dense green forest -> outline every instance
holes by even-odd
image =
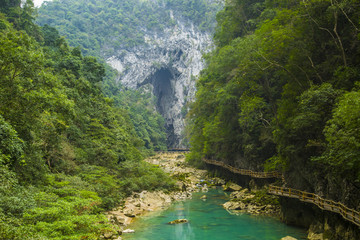
[[[163,148],[165,139],[160,127],[163,120],[154,113],[152,97],[120,88],[105,75],[105,66],[94,57],[82,55],[81,48],[72,48],[56,29],[47,25],[40,27],[34,23],[35,11],[32,1],[28,0],[20,7],[21,1],[0,0],[0,239],[96,239],[101,233],[118,230],[110,225],[102,212],[118,205],[124,197],[133,191],[161,189],[170,191],[174,186],[173,181],[159,169],[142,161],[144,154],[148,154],[153,148]],[[147,125],[134,126],[131,117],[140,122],[146,121]]]
[[[178,19],[182,19],[190,25],[192,23],[198,26],[202,31],[209,31],[215,27],[215,16],[221,5],[217,1],[205,0],[157,0],[153,1],[143,0],[56,0],[48,3],[39,9],[39,15],[37,22],[41,25],[47,24],[58,29],[61,34],[67,37],[71,46],[82,46],[83,53],[104,57],[112,56],[116,50],[132,47],[139,45],[145,44],[144,36],[149,31],[156,31],[160,33],[166,28],[177,26],[176,20],[172,19],[170,12]]]
[[[275,169],[287,172],[296,166],[302,166],[303,172],[297,172],[298,176],[312,175],[307,179],[311,184],[311,178],[331,174],[337,183],[347,179],[359,189],[360,173],[360,32],[360,1],[354,0],[227,0],[224,8],[217,16],[218,25],[214,37],[216,49],[206,56],[207,68],[203,70],[197,84],[196,102],[192,104],[188,120],[188,129],[191,140],[191,153],[188,160],[199,164],[202,157],[213,158],[225,161],[243,168],[248,167],[256,170]],[[357,207],[358,200],[352,203]]]
[[[117,231],[106,219],[103,212],[118,205],[124,197],[134,191],[159,189],[170,190],[175,186],[172,180],[159,169],[142,161],[143,157],[155,149],[166,149],[163,120],[155,111],[153,97],[149,94],[126,89],[114,81],[114,73],[94,56],[106,56],[115,50],[143,44],[146,31],[162,31],[166,27],[175,25],[169,9],[175,9],[174,14],[192,21],[207,32],[213,25],[213,17],[219,6],[215,1],[177,0],[150,1],[138,0],[88,0],[55,0],[40,9],[39,27],[35,22],[36,11],[31,0],[0,0],[0,239],[65,239],[95,239],[104,232]],[[344,178],[359,186],[360,174],[360,6],[359,0],[226,0],[224,9],[217,14],[217,26],[214,34],[215,50],[205,56],[207,66],[198,78],[196,100],[189,111],[187,128],[192,148],[187,160],[199,165],[203,157],[222,160],[241,168],[289,171],[294,166],[304,166],[302,174],[318,175],[329,174],[340,183]],[[356,199],[348,206],[357,207],[360,200]]]
[[[136,46],[145,44],[145,35],[150,32],[163,33],[164,29],[174,28],[177,24],[176,19],[181,19],[183,23],[189,25],[193,24],[204,31],[210,31],[214,29],[216,12],[222,7],[220,3],[210,0],[167,0],[163,1],[121,0],[55,0],[45,4],[39,9],[36,21],[39,25],[55,27],[67,40],[72,47],[80,46],[83,54],[97,56],[105,60],[108,56],[123,55],[119,51]],[[166,149],[166,136],[164,126],[164,122],[155,110],[156,100],[150,94],[135,92],[114,82],[117,73],[106,66],[106,77],[103,83],[106,96],[113,98],[116,105],[128,110],[130,119],[134,126],[138,137],[145,142],[145,148],[161,150]],[[171,16],[176,16],[173,20]]]

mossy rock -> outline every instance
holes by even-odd
[[[175,220],[168,222],[168,224],[177,224],[188,223],[188,220],[186,219],[179,219]]]

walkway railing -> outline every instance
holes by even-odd
[[[270,185],[268,192],[272,194],[292,198],[296,198],[301,201],[310,203],[314,204],[320,208],[329,211],[340,214],[343,218],[359,226],[360,226],[360,212],[354,210],[347,207],[341,203],[330,200],[325,199],[315,194],[295,189]],[[280,178],[284,181],[283,175],[279,172],[256,172],[249,170],[242,169],[238,169],[234,167],[219,161],[206,159],[202,159],[205,163],[214,165],[219,166],[225,168],[234,173],[250,176],[256,178]]]
[[[315,204],[322,209],[341,214],[343,218],[359,226],[360,226],[360,212],[354,210],[347,207],[341,203],[330,200],[325,199],[313,193],[306,192],[295,189],[270,185],[269,188],[269,193],[276,195],[299,199],[301,201]]]
[[[204,162],[210,164],[219,166],[225,168],[234,173],[250,176],[256,178],[278,178],[282,179],[283,177],[282,173],[276,171],[268,172],[256,172],[251,170],[241,169],[236,168],[230,165],[224,163],[220,161],[205,159],[203,159]]]
[[[176,152],[189,153],[190,151],[189,149],[183,148],[172,148],[174,149],[161,150],[157,150],[154,152],[161,153],[171,153]]]

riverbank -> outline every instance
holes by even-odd
[[[176,240],[202,240],[206,239],[215,240],[233,239],[272,240],[279,240],[286,236],[291,236],[297,239],[305,239],[306,233],[304,230],[288,226],[274,218],[270,217],[242,213],[240,214],[230,214],[223,208],[223,204],[227,201],[229,197],[227,193],[223,191],[221,187],[209,188],[209,192],[196,192],[192,194],[192,198],[185,201],[174,202],[170,207],[163,211],[155,212],[147,216],[141,217],[130,226],[136,231],[131,234],[123,234],[123,240],[148,240],[161,239],[165,240],[169,239]],[[168,224],[177,219],[186,219],[188,222],[176,224]],[[206,195],[206,199],[201,198]]]
[[[138,193],[134,193],[129,197],[125,199],[123,204],[117,208],[107,213],[108,219],[115,225],[121,229],[119,234],[133,231],[130,228],[132,223],[140,216],[144,216],[153,212],[166,209],[175,201],[181,201],[191,199],[194,192],[207,192],[210,188],[214,188],[220,186],[228,193],[229,201],[222,205],[232,214],[247,213],[257,215],[279,216],[280,211],[278,205],[277,197],[270,196],[266,194],[266,190],[249,191],[249,190],[231,182],[226,183],[223,179],[209,176],[207,170],[196,169],[186,164],[184,153],[162,153],[144,160],[150,163],[159,166],[174,179],[177,181],[178,190],[173,192],[167,192],[159,191],[151,192],[145,191]],[[122,239],[117,235],[105,235],[100,236],[104,239]],[[204,202],[207,196],[204,196]]]
[[[216,178],[209,179],[207,176],[207,171],[193,168],[188,166],[185,162],[185,155],[182,153],[162,153],[148,158],[145,161],[160,167],[173,178],[177,181],[178,191],[170,192],[157,191],[153,192],[143,191],[139,193],[134,193],[129,197],[125,199],[123,204],[117,208],[107,212],[108,219],[115,225],[120,228],[122,232],[130,231],[129,228],[131,224],[140,216],[144,216],[152,212],[166,209],[175,201],[181,201],[192,198],[192,192],[207,191],[207,185],[199,183],[210,181],[214,182]],[[121,239],[121,237],[109,234],[108,236],[102,235],[102,239]]]

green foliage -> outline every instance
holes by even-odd
[[[33,226],[36,232],[49,239],[63,239],[64,237],[68,239],[75,239],[84,238],[97,239],[101,232],[111,228],[104,215],[100,213],[100,207],[102,200],[95,191],[91,191],[94,187],[89,183],[84,181],[80,178],[76,176],[72,177],[60,174],[56,175],[48,175],[45,185],[37,192],[33,196],[36,206],[25,211],[23,217],[23,221],[27,224]]]
[[[147,190],[152,191],[157,189],[167,191],[175,190],[175,181],[166,174],[158,167],[149,164],[149,163],[141,161],[142,162],[132,162],[126,161],[121,164],[120,177],[126,175],[126,178],[122,178],[122,187],[125,193],[129,194],[134,191],[138,192],[142,190]]]
[[[118,178],[122,175],[116,174],[116,172],[99,166],[84,165],[81,167],[81,171],[79,175],[83,180],[91,184],[93,190],[97,192],[102,199],[102,203],[101,206],[105,209],[110,209],[116,207],[120,203],[121,199],[125,196],[123,191],[121,188],[121,182]]]
[[[0,0],[0,12],[6,14],[6,17],[10,23],[12,23],[17,30],[22,30],[31,36],[39,40],[43,39],[40,33],[39,26],[34,23],[33,21],[35,17],[35,12],[34,4],[32,0],[27,0],[23,1],[19,0]]]
[[[242,202],[247,203],[255,204],[259,206],[263,206],[270,205],[274,206],[279,205],[278,197],[271,195],[269,195],[266,189],[262,189],[251,193],[255,195],[254,198],[250,198],[243,200],[241,200]]]
[[[199,26],[201,30],[206,31],[212,31],[215,25],[215,21],[214,23],[216,13],[220,10],[221,6],[220,2],[209,0],[166,0],[166,6],[171,9],[174,9],[177,14],[181,16],[191,20],[195,25]]]
[[[340,91],[333,89],[332,85],[328,83],[325,83],[319,86],[313,86],[301,94],[298,99],[297,112],[291,114],[293,115],[286,118],[286,124],[283,129],[278,129],[274,131],[274,136],[277,142],[278,151],[283,157],[277,164],[282,164],[286,166],[291,160],[290,156],[301,155],[307,159],[313,156],[319,155],[323,152],[325,144],[324,140],[323,130],[327,122],[331,117],[332,110],[334,106],[336,99],[340,94]],[[274,157],[273,161],[279,160],[279,157]]]
[[[166,143],[165,123],[163,118],[156,110],[155,104],[156,98],[147,91],[143,89],[134,90],[130,89],[126,89],[120,85],[116,84],[110,80],[104,82],[103,88],[105,93],[114,100],[114,104],[125,109],[129,112],[130,119],[134,127],[136,134],[144,143],[144,145],[142,149],[144,153],[148,153],[154,150],[167,150]]]
[[[90,1],[82,0],[68,0],[62,1],[57,0],[49,2],[40,8],[37,20],[40,25],[47,24],[58,29],[62,35],[66,36],[72,46],[81,46],[84,53],[102,57],[107,56],[120,49],[145,44],[144,36],[148,30],[162,32],[165,26],[170,27],[177,25],[176,21],[171,18],[171,10],[177,19],[182,18],[189,22],[189,20],[201,29],[205,31],[211,31],[214,27],[215,14],[220,9],[220,4],[214,1],[198,0],[188,0],[184,1],[172,0],[159,1],[125,0],[120,1],[110,0],[94,0]]]
[[[359,128],[360,92],[358,91],[352,91],[342,95],[339,102],[336,106],[333,112],[332,117],[327,123],[324,132],[327,144],[326,146],[326,150],[323,155],[313,159],[335,167],[339,170],[346,170],[351,173],[348,177],[349,179],[360,181],[360,154],[359,150],[360,142]]]
[[[0,116],[0,137],[1,135],[0,144],[0,164],[9,165],[19,164],[23,163],[23,147],[24,149],[23,141],[18,137],[17,132],[13,129],[11,125],[5,121],[1,115]]]
[[[101,232],[107,230],[114,231],[107,221],[105,216],[99,213],[100,209],[101,199],[96,193],[89,190],[93,187],[88,183],[83,181],[78,177],[70,177],[63,175],[48,175],[46,184],[38,188],[21,186],[16,178],[15,174],[4,167],[1,167],[0,186],[0,239],[22,239],[26,238],[39,239],[78,239],[82,237],[86,237],[90,239],[97,239]]]
[[[217,14],[216,19],[218,24],[217,25],[216,32],[214,37],[215,41],[218,46],[223,46],[228,45],[231,41],[235,39],[246,35],[254,31],[259,21],[258,16],[264,12],[264,0],[227,0],[224,9]]]
[[[0,210],[4,212],[7,216],[16,217],[22,216],[25,210],[34,206],[36,204],[32,198],[33,188],[26,188],[18,184],[18,180],[14,172],[10,171],[6,166],[0,166],[0,174],[1,172],[0,181]]]
[[[359,175],[357,128],[357,90],[352,90],[359,79],[359,16],[359,5],[352,1],[335,1],[325,0],[303,1],[267,1],[229,0],[222,11],[217,15],[218,24],[215,35],[216,49],[205,56],[207,66],[202,72],[197,83],[196,101],[191,105],[187,121],[187,129],[191,145],[191,153],[187,157],[189,162],[198,163],[202,157],[212,158],[239,165],[247,163],[241,167],[256,170],[273,169],[289,171],[297,175],[314,176],[325,171],[330,174],[340,172],[350,180]],[[296,172],[304,165],[310,165],[311,173]],[[331,168],[337,167],[336,171]]]
[[[127,110],[121,104],[127,97],[110,99],[103,94],[102,87],[106,88],[105,77],[105,66],[94,57],[82,56],[81,49],[69,47],[65,39],[60,36],[56,29],[46,26],[39,28],[38,36],[26,34],[31,30],[33,16],[31,11],[32,2],[28,0],[21,10],[17,2],[2,1],[1,11],[7,15],[0,14],[0,239],[97,239],[103,232],[116,232],[118,229],[112,227],[102,212],[117,206],[126,195],[134,191],[161,189],[173,189],[174,183],[161,170],[142,162],[143,157],[141,151],[144,143],[138,136]],[[161,127],[162,121],[153,112],[140,113],[153,105],[140,99],[138,103],[126,106],[141,106],[134,112],[150,123],[145,131],[152,131],[148,140],[149,148],[164,147]],[[28,19],[27,23],[17,22],[17,13],[24,14],[23,19]]]
[[[164,32],[164,26],[173,27],[178,23],[172,18],[180,19],[187,24],[193,24],[206,32],[214,28],[215,13],[221,8],[221,4],[215,1],[201,0],[191,0],[181,1],[177,0],[155,1],[116,1],[112,0],[100,1],[69,0],[61,1],[50,1],[40,8],[37,20],[43,26],[43,32],[47,33],[50,37],[44,36],[45,44],[56,44],[55,40],[58,36],[49,26],[56,27],[61,34],[65,35],[72,46],[82,46],[81,50],[87,55],[91,54],[97,56],[106,57],[121,49],[132,47],[138,45],[145,44],[144,36],[148,30],[160,32]],[[115,105],[128,111],[137,136],[144,142],[143,152],[147,153],[153,150],[166,150],[165,140],[166,136],[164,126],[164,121],[161,116],[157,114],[154,106],[155,100],[146,92],[125,89],[115,81],[116,75],[108,68],[105,82],[102,86],[105,94],[115,100]],[[57,67],[68,69],[78,78],[80,63],[71,57],[62,60]],[[93,82],[92,75],[97,75],[93,69],[97,68],[96,72],[101,75],[102,70],[86,62],[83,66],[83,76],[87,77],[88,81]],[[88,74],[85,68],[92,70],[93,74]],[[111,159],[111,152],[106,154]]]

